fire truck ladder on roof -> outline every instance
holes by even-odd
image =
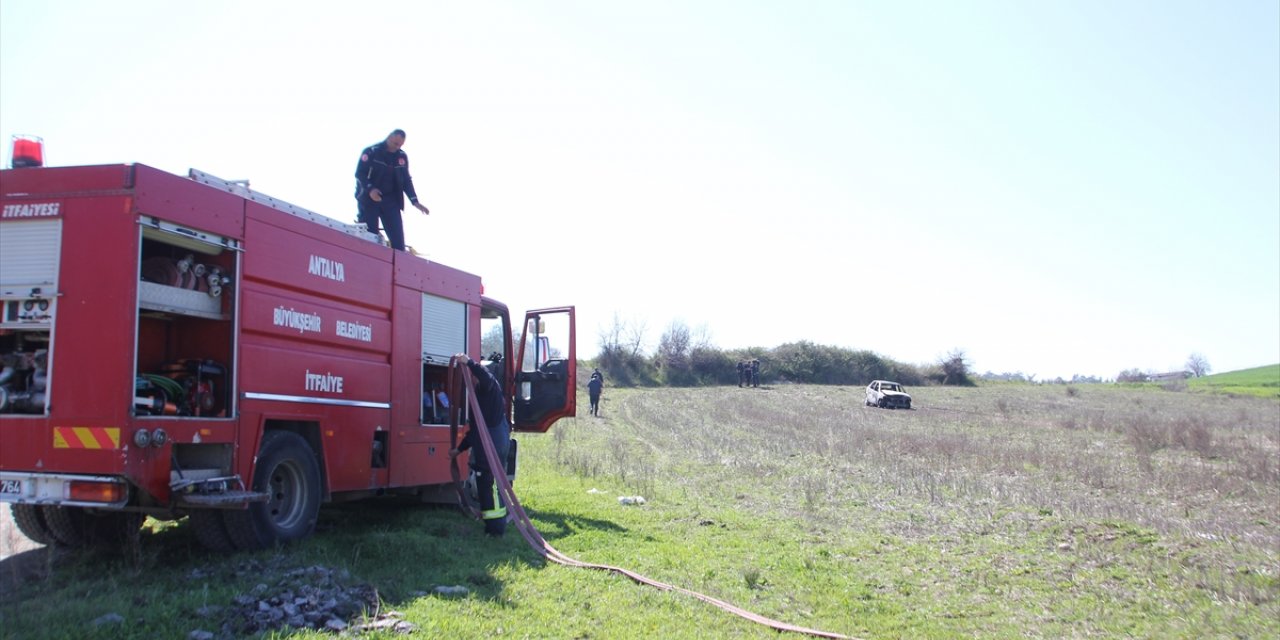
[[[364,224],[348,224],[250,189],[247,180],[237,181],[223,179],[193,168],[189,172],[189,178],[198,182],[241,197],[263,205],[325,226],[371,242],[380,243],[379,235],[369,232]]]

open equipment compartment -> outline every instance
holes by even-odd
[[[424,362],[422,366],[423,388],[422,424],[448,425],[450,404],[453,399],[447,396],[447,366],[438,365]]]
[[[232,390],[234,365],[235,275],[239,270],[239,246],[235,240],[180,228],[149,218],[142,219],[139,263],[137,340],[134,414],[140,416],[193,417],[227,417],[234,414]]]
[[[62,219],[5,220],[0,238],[0,255],[4,261],[0,274],[0,415],[48,413],[48,392],[52,329],[56,314]]]

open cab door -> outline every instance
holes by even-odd
[[[514,420],[513,427],[515,431],[545,433],[557,419],[576,416],[576,335],[574,307],[559,307],[526,312],[515,375]]]

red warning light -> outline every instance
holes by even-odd
[[[12,141],[11,168],[42,167],[44,163],[43,158],[43,139],[37,136],[15,135]]]

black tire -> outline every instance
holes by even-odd
[[[234,542],[228,533],[224,523],[223,512],[216,510],[196,510],[189,515],[188,523],[198,541],[206,548],[213,551],[224,552],[235,550]]]
[[[320,506],[322,489],[318,462],[311,448],[301,436],[287,431],[271,431],[264,436],[258,455],[252,490],[269,494],[267,502],[251,503],[246,510],[225,511],[223,517],[227,532],[237,548],[243,550],[265,549],[279,543],[288,543],[307,537],[314,531]]]
[[[42,506],[42,514],[45,522],[56,543],[63,546],[72,547],[83,547],[87,545],[90,539],[88,517],[83,508],[54,506]]]
[[[34,504],[10,504],[11,513],[15,523],[20,532],[32,541],[46,546],[55,544],[56,541],[46,524],[40,507]]]
[[[93,512],[80,507],[44,506],[41,511],[42,517],[55,543],[67,547],[80,548],[94,546],[105,548],[117,548],[138,543],[140,530],[145,518],[144,514],[131,512]]]

